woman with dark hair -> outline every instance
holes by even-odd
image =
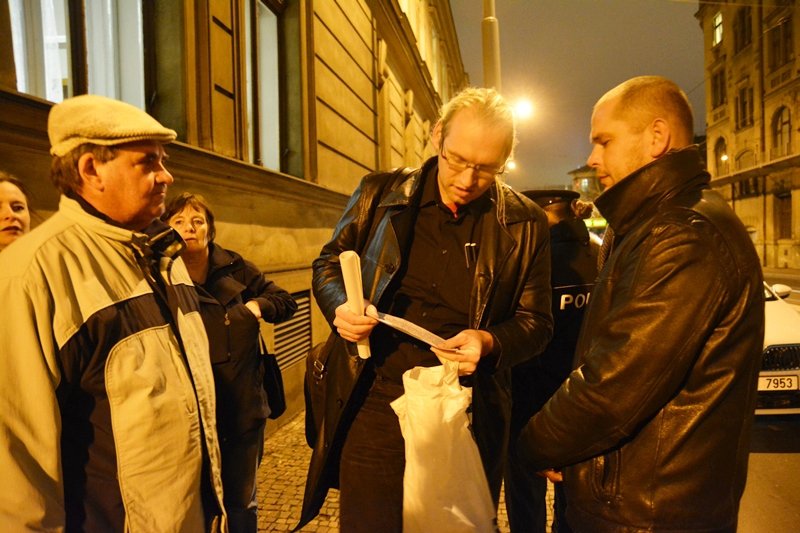
[[[22,181],[8,173],[0,171],[0,251],[29,231],[30,225],[29,195]]]
[[[186,243],[182,258],[198,292],[202,318],[208,335],[217,399],[217,423],[222,461],[222,476],[225,506],[228,514],[230,532],[257,532],[256,472],[262,456],[265,423],[269,410],[263,384],[263,369],[259,347],[259,318],[274,324],[289,319],[298,307],[290,294],[267,279],[255,265],[245,260],[238,254],[214,243],[215,231],[214,216],[203,196],[184,193],[169,201],[162,218],[178,231]]]

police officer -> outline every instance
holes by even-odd
[[[511,444],[515,441],[524,424],[543,406],[572,370],[573,357],[583,316],[597,273],[598,241],[592,238],[583,221],[592,205],[579,202],[580,193],[569,190],[531,190],[522,192],[544,209],[547,215],[551,241],[551,263],[552,310],[554,321],[554,333],[551,342],[541,355],[512,369],[512,391]],[[505,474],[505,498],[511,533],[546,531],[546,479],[519,466],[510,449]],[[556,484],[556,494],[553,530],[562,533],[571,531],[564,520],[565,500],[560,484]]]

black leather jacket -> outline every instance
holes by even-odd
[[[473,428],[495,501],[499,496],[503,462],[508,441],[510,406],[510,367],[541,352],[551,337],[549,236],[545,214],[534,202],[504,186],[506,227],[497,223],[495,206],[485,215],[479,240],[481,244],[470,302],[470,328],[487,330],[495,336],[499,347],[491,357],[484,357],[474,376],[473,403]],[[354,250],[360,253],[364,296],[377,304],[403,260],[401,251],[413,232],[414,207],[419,200],[421,178],[438,160],[432,157],[422,168],[407,174],[400,172],[378,172],[365,177],[353,195],[331,238],[313,264],[313,289],[317,302],[329,323],[333,322],[336,307],[347,301],[337,256],[343,251]],[[329,487],[337,487],[339,452],[355,408],[351,399],[354,386],[364,387],[371,373],[363,370],[370,365],[357,357],[352,344],[341,342],[328,361],[327,399],[321,436],[317,440],[309,469],[301,526],[317,514]]]
[[[704,171],[697,146],[670,153],[639,170],[599,196],[595,204],[616,231],[615,245],[596,283],[577,348],[580,366],[525,428],[518,444],[534,469],[563,466],[570,526],[580,531],[735,531],[740,497],[744,490],[764,326],[764,307],[761,268],[753,245],[741,222],[720,196],[708,189],[709,175]]]

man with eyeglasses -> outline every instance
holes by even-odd
[[[321,421],[309,470],[301,527],[318,513],[329,487],[340,487],[340,531],[402,531],[404,443],[397,417],[389,403],[403,394],[402,375],[411,367],[439,365],[436,355],[458,361],[463,383],[473,387],[473,431],[496,506],[499,495],[510,420],[510,367],[541,352],[551,337],[549,233],[546,216],[538,206],[503,183],[502,174],[516,140],[512,109],[494,89],[467,88],[444,106],[431,138],[438,153],[419,168],[374,173],[365,177],[353,195],[333,235],[313,264],[313,288],[317,303],[337,333],[327,358],[327,392],[324,413],[306,414]],[[447,341],[441,346],[458,352],[440,351],[348,309],[338,254],[348,250],[360,253],[365,304],[428,328]],[[365,360],[355,357],[352,343],[369,337],[372,356]]]

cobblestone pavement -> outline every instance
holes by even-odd
[[[302,411],[280,428],[267,436],[262,464],[258,473],[259,519],[259,532],[288,532],[299,522],[307,469],[311,451],[305,443],[304,430],[304,414]],[[331,490],[319,516],[300,531],[316,533],[339,532],[338,491]],[[504,501],[502,495],[498,516],[499,531],[505,533],[509,531]],[[552,498],[552,489],[548,494],[548,500]]]

